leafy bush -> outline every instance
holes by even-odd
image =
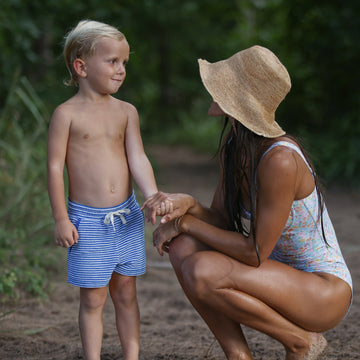
[[[292,78],[293,88],[277,112],[277,119],[287,132],[305,138],[320,174],[329,181],[341,181],[347,184],[360,184],[360,126],[357,81],[360,75],[360,44],[358,40],[360,33],[360,2],[356,0],[340,1],[232,0],[223,1],[167,0],[162,1],[146,0],[116,2],[108,0],[103,0],[101,8],[96,0],[75,3],[68,0],[49,0],[42,2],[30,2],[26,0],[3,0],[0,17],[0,108],[5,102],[5,95],[10,83],[13,68],[18,66],[33,83],[42,99],[52,107],[63,101],[74,90],[60,85],[62,80],[68,76],[61,54],[65,33],[81,19],[86,18],[107,22],[118,27],[125,33],[131,48],[130,62],[127,68],[127,79],[118,94],[121,98],[134,104],[139,111],[144,139],[149,140],[200,144],[212,149],[217,142],[213,137],[214,128],[205,111],[199,112],[199,106],[206,107],[210,99],[199,78],[197,58],[204,58],[211,62],[226,58],[235,52],[255,44],[263,45],[274,51],[286,66]],[[27,128],[22,120],[22,129]]]
[[[46,141],[48,114],[42,102],[27,79],[17,74],[8,95],[5,106],[1,113],[0,120],[0,203],[2,204],[0,212],[0,259],[2,266],[2,271],[0,277],[0,293],[3,299],[18,298],[22,291],[39,296],[45,296],[45,290],[48,285],[47,270],[55,270],[56,266],[54,261],[56,250],[49,247],[50,231],[52,221],[46,188]]]

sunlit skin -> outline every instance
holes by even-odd
[[[315,185],[313,177],[306,165],[299,155],[283,147],[277,147],[263,158],[259,165],[257,174],[258,194],[256,232],[261,261],[259,268],[251,235],[248,239],[240,233],[225,230],[225,211],[222,193],[222,175],[220,166],[220,179],[210,208],[205,208],[190,195],[182,194],[158,194],[148,199],[144,205],[156,213],[164,200],[172,202],[174,211],[162,217],[160,225],[154,233],[154,245],[161,255],[167,251],[182,288],[192,304],[202,317],[214,334],[222,347],[228,359],[253,359],[241,329],[240,324],[253,328],[269,335],[283,344],[286,352],[285,360],[309,360],[308,353],[310,348],[326,341],[319,333],[332,328],[342,320],[348,310],[351,299],[351,288],[345,281],[333,275],[325,273],[311,273],[297,270],[284,264],[267,259],[285,227],[293,201],[305,198],[312,193]],[[212,102],[208,114],[213,117],[226,115],[216,103]],[[284,139],[291,142],[290,138],[281,137],[274,139],[270,139],[270,143]]]
[[[144,151],[140,133],[138,112],[135,107],[128,103],[115,98],[110,95],[116,93],[124,81],[126,74],[125,66],[129,59],[129,46],[125,39],[121,41],[104,37],[96,46],[95,54],[88,59],[76,59],[74,65],[79,77],[79,92],[56,109],[51,119],[48,142],[48,176],[50,198],[57,227],[56,241],[60,246],[69,247],[76,241],[76,230],[69,221],[65,204],[63,173],[65,161],[69,178],[69,197],[73,202],[96,207],[109,207],[119,204],[128,198],[132,191],[132,175],[146,198],[157,191],[152,168]]]
[[[140,133],[139,118],[136,108],[128,103],[117,99],[110,95],[117,92],[126,77],[126,65],[129,60],[129,46],[126,40],[118,40],[103,36],[96,45],[94,54],[87,58],[75,60],[73,65],[78,77],[79,89],[76,95],[56,108],[51,120],[48,141],[48,183],[49,195],[55,221],[55,240],[58,245],[68,248],[78,241],[78,232],[68,217],[65,202],[63,171],[66,163],[69,182],[69,198],[77,203],[94,207],[110,207],[120,204],[130,196],[133,190],[132,183],[133,178],[146,198],[157,192],[153,171],[150,163],[144,151]],[[139,346],[139,311],[136,296],[136,278],[113,273],[109,288],[115,309],[117,326],[122,346],[124,360],[138,360]],[[102,334],[102,314],[107,295],[107,287],[92,289],[80,288],[80,301],[79,326],[86,360],[100,360]]]

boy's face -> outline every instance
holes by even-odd
[[[112,94],[116,93],[122,84],[126,76],[126,71],[125,66],[129,59],[129,46],[126,40],[124,39],[120,41],[115,39],[105,37],[100,39],[95,48],[95,53],[87,59],[85,61],[86,76],[85,80],[93,90],[102,94]]]

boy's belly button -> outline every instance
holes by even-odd
[[[116,191],[116,189],[114,185],[112,185],[110,189],[111,193],[115,193]]]

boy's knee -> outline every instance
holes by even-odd
[[[124,306],[129,306],[133,304],[133,303],[137,301],[136,288],[136,277],[124,277],[119,281],[113,282],[109,288],[110,295],[114,304],[121,304]]]
[[[81,288],[80,293],[80,306],[84,309],[88,311],[94,311],[98,309],[102,309],[104,306],[106,301],[107,295],[107,289],[105,288],[91,289],[87,289]]]
[[[137,298],[136,294],[132,291],[122,290],[124,291],[112,291],[110,294],[113,302],[115,306],[120,306],[125,308],[130,307],[131,307],[135,304],[137,304]]]

